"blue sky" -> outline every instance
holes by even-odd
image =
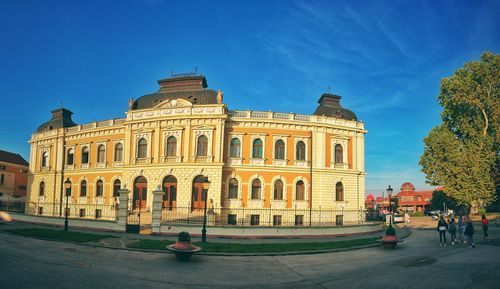
[[[365,147],[366,191],[380,193],[390,184],[397,189],[404,181],[410,181],[418,188],[428,188],[418,163],[423,148],[422,141],[430,129],[439,123],[441,109],[436,100],[441,79],[450,75],[465,62],[478,59],[483,51],[500,52],[500,1],[196,1],[127,0],[121,1],[0,1],[0,95],[3,120],[0,124],[0,149],[18,152],[28,160],[30,134],[42,123],[49,119],[51,110],[62,104],[73,112],[76,123],[85,123],[124,116],[128,100],[158,90],[156,80],[169,76],[172,70],[176,73],[191,72],[198,66],[198,72],[206,76],[210,88],[223,90],[229,109],[246,109],[313,114],[319,97],[331,84],[332,92],[343,96],[341,104],[355,112],[368,130]]]

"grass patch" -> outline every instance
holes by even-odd
[[[135,242],[131,243],[126,246],[129,248],[140,249],[161,250],[165,250],[167,245],[169,245],[175,243],[174,241],[164,240],[163,240],[142,239]]]
[[[60,230],[54,230],[38,228],[30,228],[28,229],[10,229],[5,231],[13,234],[18,235],[37,238],[44,239],[56,240],[60,240],[84,243],[96,241],[107,238],[111,238],[114,236],[105,235],[101,235]]]
[[[326,250],[348,248],[359,246],[375,244],[379,238],[378,236],[373,238],[367,238],[341,241],[323,242],[315,242],[301,243],[297,242],[293,243],[276,243],[254,244],[228,243],[214,243],[210,242],[204,243],[198,241],[193,244],[202,247],[204,252],[211,253],[274,253],[287,252],[310,251]],[[166,246],[175,242],[164,240],[153,240],[143,239],[128,245],[129,248],[144,249],[166,250]]]

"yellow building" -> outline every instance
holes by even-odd
[[[141,209],[145,214],[153,210],[153,190],[160,188],[164,192],[162,198],[162,221],[189,220],[191,212],[197,212],[204,208],[206,198],[202,192],[202,182],[207,176],[211,183],[208,195],[208,206],[218,224],[227,225],[300,224],[321,222],[329,223],[359,222],[364,205],[365,174],[364,165],[364,124],[358,121],[355,114],[339,105],[340,96],[324,93],[319,100],[319,105],[313,115],[301,115],[289,113],[229,110],[223,100],[223,92],[207,89],[206,77],[198,75],[181,75],[157,81],[161,88],[156,92],[130,101],[126,117],[80,125],[74,123],[71,118],[72,112],[63,108],[52,111],[52,119],[41,125],[31,138],[29,192],[27,213],[50,216],[62,216],[66,200],[64,196],[65,183],[70,183],[68,200],[69,213],[71,217],[112,219],[116,216],[117,198],[119,187],[132,190],[128,205],[129,212]],[[348,216],[349,211],[358,212]]]

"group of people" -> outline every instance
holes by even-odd
[[[458,222],[455,222],[455,218],[452,214],[449,218],[449,223],[445,219],[443,214],[439,218],[437,225],[437,231],[439,232],[440,242],[440,246],[447,246],[446,234],[447,230],[449,232],[451,239],[451,245],[460,244],[467,244],[470,248],[474,248],[475,244],[473,240],[474,230],[472,219],[468,216],[458,216]],[[488,220],[483,213],[481,221],[485,240],[489,240],[488,231]],[[457,229],[459,233],[459,239],[457,239]]]

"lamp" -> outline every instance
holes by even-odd
[[[393,215],[392,214],[392,204],[391,199],[393,191],[393,190],[390,185],[389,185],[387,189],[386,190],[388,195],[389,201],[390,220],[390,226],[392,226]]]
[[[205,243],[206,241],[206,229],[207,209],[207,201],[208,191],[210,186],[210,182],[207,176],[203,182],[202,194],[204,201],[204,214],[202,232],[202,242]]]
[[[71,193],[71,182],[69,178],[68,177],[64,183],[64,184],[66,199],[65,217],[64,228],[65,231],[68,231],[68,210],[68,200],[69,196]]]

